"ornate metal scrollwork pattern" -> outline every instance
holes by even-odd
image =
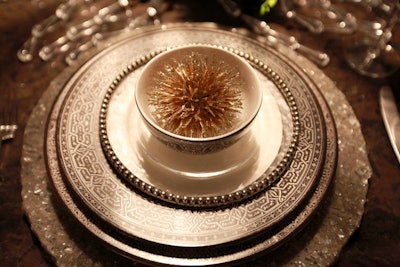
[[[273,171],[268,174],[263,174],[251,184],[242,189],[233,192],[228,194],[203,197],[203,196],[184,195],[184,196],[158,188],[140,179],[125,166],[118,157],[112,147],[107,132],[107,113],[110,101],[114,92],[122,80],[128,75],[140,67],[144,65],[158,54],[162,53],[170,48],[156,50],[145,55],[139,58],[130,64],[118,74],[112,82],[103,98],[99,121],[99,131],[101,145],[105,155],[109,163],[121,178],[127,181],[141,192],[163,202],[189,208],[209,208],[222,207],[235,204],[248,199],[267,189],[277,181],[286,171],[289,167],[295,154],[300,133],[300,121],[298,109],[295,99],[290,89],[280,76],[268,65],[249,54],[226,46],[217,46],[220,48],[231,52],[247,60],[253,66],[274,83],[284,98],[289,108],[291,115],[293,127],[290,144],[285,154]]]

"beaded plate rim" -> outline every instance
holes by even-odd
[[[61,175],[60,170],[50,168],[50,179],[53,183],[56,191],[64,204],[78,222],[107,246],[110,246],[118,252],[133,259],[137,259],[141,262],[159,264],[169,264],[173,261],[175,264],[191,266],[195,263],[199,265],[218,264],[238,261],[246,257],[253,256],[266,250],[269,251],[298,232],[309,220],[311,216],[321,204],[321,201],[326,193],[334,172],[334,163],[336,159],[335,152],[337,149],[336,135],[333,134],[334,128],[332,121],[328,120],[328,124],[332,128],[328,136],[328,140],[332,141],[328,147],[333,149],[327,149],[323,152],[328,156],[324,158],[324,162],[328,163],[327,168],[323,168],[321,179],[318,179],[316,193],[310,196],[310,203],[306,204],[305,209],[300,211],[295,220],[291,220],[280,232],[274,234],[273,238],[267,239],[259,244],[233,254],[226,254],[211,258],[181,258],[164,256],[141,250],[139,247],[132,247],[120,240],[99,228],[94,219],[86,216],[85,211],[76,206],[77,199],[72,196],[65,181]],[[48,148],[53,156],[55,161],[57,161],[57,155],[52,153],[57,140],[45,139]],[[323,113],[324,118],[332,116],[325,102],[322,115]],[[61,167],[56,164],[55,168]]]
[[[99,138],[99,125],[98,121],[102,98],[111,82],[119,74],[121,66],[127,66],[132,62],[132,58],[138,58],[152,50],[144,49],[133,57],[126,58],[124,50],[139,42],[152,42],[157,37],[179,33],[192,35],[194,28],[182,27],[150,31],[138,36],[135,35],[103,51],[84,65],[69,81],[64,87],[65,92],[57,101],[61,108],[54,109],[56,136],[57,159],[63,178],[76,199],[82,204],[82,208],[95,213],[97,219],[106,221],[116,230],[135,238],[142,238],[148,241],[176,246],[200,246],[219,245],[226,242],[237,241],[267,230],[281,222],[283,218],[297,209],[299,204],[311,195],[317,194],[314,187],[319,178],[326,152],[326,131],[324,125],[324,115],[312,91],[307,90],[303,98],[296,98],[297,105],[303,104],[306,113],[299,109],[300,117],[304,116],[311,124],[301,124],[301,136],[294,160],[299,157],[284,174],[285,179],[281,179],[268,190],[246,202],[222,209],[207,209],[189,210],[174,206],[161,205],[128,186],[126,182],[119,178],[109,164],[102,150]],[[194,236],[191,228],[199,226],[190,223],[180,230],[167,231],[157,225],[159,220],[151,221],[152,217],[148,217],[150,224],[140,224],[137,215],[143,210],[137,206],[146,206],[150,216],[165,212],[166,222],[174,224],[176,220],[175,214],[191,220],[205,219],[210,216],[214,219],[222,220],[227,219],[229,223],[220,225],[216,228],[198,228],[199,232]],[[285,61],[272,49],[266,49],[257,42],[245,39],[246,43],[251,41],[252,49],[265,51],[289,68],[290,72],[283,71],[281,78],[289,79],[287,84],[293,84],[292,92],[303,96],[302,86],[308,87],[306,80],[302,73],[294,70],[290,63]],[[209,29],[198,28],[193,37],[203,39],[204,34],[209,32],[240,41],[235,33],[216,31]],[[256,213],[238,225],[234,224],[238,215],[242,216],[255,207],[262,208],[261,213]],[[111,189],[110,186],[116,186],[118,196],[124,198],[128,203],[115,202],[115,194],[109,195],[104,189]],[[312,157],[304,158],[302,151],[311,152]],[[286,186],[292,197],[288,198],[284,191],[280,192]],[[281,104],[285,105],[286,118],[288,122],[290,113],[285,104]],[[297,175],[295,170],[304,171],[309,175]],[[285,74],[291,75],[293,73],[297,78],[292,81]],[[83,161],[94,157],[96,164]],[[311,133],[313,142],[302,134]],[[303,159],[311,164],[296,164]],[[158,46],[162,48],[170,46],[171,41],[167,41],[165,46]],[[298,177],[304,180],[299,188]],[[109,64],[113,64],[114,70],[108,69]],[[285,149],[288,145],[289,136],[285,142]],[[321,137],[314,140],[314,134]],[[118,62],[122,56],[124,63]],[[95,131],[82,132],[83,129]],[[225,217],[228,213],[235,216]],[[294,178],[295,186],[291,186]],[[101,89],[101,95],[96,93]],[[280,96],[280,102],[285,100]],[[227,231],[232,231],[228,236]],[[280,193],[285,194],[282,198]],[[189,39],[185,44],[190,43]]]
[[[300,121],[297,104],[290,90],[279,74],[273,71],[268,65],[249,54],[230,47],[224,46],[200,43],[189,44],[167,47],[155,50],[138,58],[122,70],[114,79],[109,86],[103,98],[99,118],[99,134],[101,146],[108,162],[120,178],[127,182],[140,192],[164,204],[171,204],[186,208],[212,208],[223,207],[240,203],[253,197],[266,190],[279,180],[288,169],[294,157],[299,139],[300,125]],[[244,59],[255,68],[261,72],[266,78],[273,82],[280,92],[289,108],[291,115],[293,127],[290,144],[283,157],[272,171],[268,174],[263,174],[250,184],[241,189],[232,192],[228,194],[205,196],[187,195],[183,196],[170,191],[164,190],[148,183],[139,178],[123,164],[115,152],[108,136],[107,129],[107,114],[109,105],[112,97],[121,82],[132,72],[143,66],[156,56],[172,49],[184,47],[191,45],[203,45],[221,49],[232,53]]]

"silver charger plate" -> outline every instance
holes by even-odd
[[[323,198],[334,172],[336,160],[336,138],[333,120],[325,103],[314,95],[318,90],[300,70],[276,52],[240,35],[209,27],[181,25],[158,29],[151,29],[142,34],[135,35],[120,42],[96,56],[77,72],[65,87],[57,101],[51,114],[47,131],[47,151],[49,174],[57,192],[67,207],[84,226],[102,240],[119,251],[132,257],[144,259],[151,255],[155,262],[166,263],[172,259],[178,264],[188,265],[193,259],[183,257],[190,250],[198,264],[206,264],[211,257],[213,263],[237,260],[274,247],[299,230],[311,216]],[[239,48],[247,47],[255,57],[260,56],[289,84],[300,91],[306,89],[303,97],[297,98],[300,109],[306,111],[302,114],[302,138],[299,143],[299,150],[306,153],[297,153],[291,167],[282,179],[263,194],[247,203],[227,209],[214,211],[191,211],[163,206],[137,194],[118,179],[109,167],[103,155],[102,164],[97,164],[96,154],[101,155],[102,151],[98,141],[93,135],[95,148],[86,149],[90,144],[91,126],[97,126],[90,118],[96,112],[94,107],[101,104],[96,90],[103,90],[117,73],[118,66],[125,65],[115,60],[119,51],[130,51],[128,47],[143,42],[149,42],[163,45],[162,40],[176,41],[178,37],[186,36],[180,40],[184,43],[196,37],[203,42],[213,40],[224,41]],[[100,217],[107,227],[115,228],[143,243],[137,247],[119,235],[114,236],[107,230],[90,220],[91,216]],[[73,155],[82,168],[77,168],[71,164],[66,139],[73,144],[78,144]],[[299,177],[299,170],[313,175],[304,175],[312,180],[296,184],[296,177]],[[217,245],[224,245],[225,255],[216,255],[211,248]],[[163,251],[164,246],[179,247],[176,251],[168,251],[166,255],[159,255],[156,251]],[[239,241],[246,245],[240,249],[236,246]],[[279,222],[281,226],[274,232],[272,228]],[[304,158],[313,160],[303,165]],[[71,128],[67,121],[75,122]],[[98,187],[88,190],[88,185]],[[99,64],[103,59],[108,64]],[[68,168],[76,168],[70,173]],[[149,241],[152,245],[144,246]],[[126,56],[118,58],[126,60]],[[199,250],[192,250],[193,246]],[[135,215],[130,217],[125,214]]]

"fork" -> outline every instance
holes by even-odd
[[[14,95],[15,94],[11,89],[7,89],[3,99],[2,97],[2,102],[0,112],[0,148],[4,141],[10,140],[14,138],[15,132],[18,128],[18,123],[17,125],[18,117],[18,113],[17,108],[15,104]]]

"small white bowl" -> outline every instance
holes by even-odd
[[[251,123],[256,116],[260,108],[262,100],[262,91],[256,71],[253,68],[245,59],[226,49],[217,46],[201,45],[189,45],[170,49],[156,56],[147,63],[138,79],[137,85],[135,91],[135,99],[139,112],[153,135],[163,143],[176,149],[184,152],[201,154],[215,152],[228,147],[240,139],[247,131]],[[160,85],[161,73],[166,74],[166,66],[176,66],[176,63],[187,62],[188,58],[196,54],[211,60],[204,61],[208,64],[212,64],[219,63],[238,74],[238,80],[240,95],[240,107],[234,122],[224,131],[219,130],[217,134],[213,136],[197,137],[187,136],[175,133],[162,127],[155,117],[157,107],[151,106],[151,95],[150,90],[154,90]]]

